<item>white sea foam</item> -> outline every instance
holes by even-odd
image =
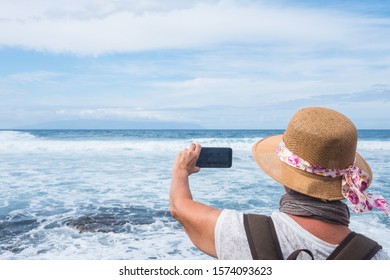
[[[358,144],[357,148],[358,152],[360,150],[375,151],[373,150],[380,151],[386,151],[386,152],[390,151],[390,141],[359,141]]]
[[[62,153],[77,152],[84,153],[127,152],[131,151],[148,152],[171,152],[178,151],[186,147],[192,142],[198,143],[205,147],[208,146],[231,147],[235,151],[250,151],[253,145],[259,138],[205,138],[179,139],[138,139],[90,140],[86,139],[74,140],[70,140],[43,138],[37,137],[32,134],[27,132],[11,131],[0,131],[0,154],[40,153]],[[358,144],[358,151],[390,151],[390,141],[360,141]]]
[[[58,153],[81,152],[85,153],[124,152],[134,151],[139,152],[173,152],[183,149],[193,142],[199,143],[203,146],[224,146],[231,147],[235,150],[250,150],[252,145],[258,139],[250,138],[235,138],[231,139],[205,138],[192,139],[188,140],[178,139],[168,139],[162,140],[150,139],[110,140],[75,140],[49,139],[36,137],[30,133],[7,131],[2,131],[0,134],[0,154],[46,153]]]
[[[37,138],[32,134],[27,132],[15,131],[0,131],[0,141],[20,141],[31,140]]]

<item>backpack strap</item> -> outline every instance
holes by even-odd
[[[351,232],[328,257],[327,260],[370,260],[382,247],[375,241],[361,234],[355,233],[356,232]]]
[[[269,216],[253,214],[244,214],[244,225],[251,253],[253,260],[282,260],[283,256],[272,219]],[[361,234],[351,232],[336,248],[328,257],[327,260],[370,260],[382,247],[375,241]],[[299,254],[302,252],[309,254],[312,260],[314,258],[312,252],[306,249],[300,249],[291,253],[287,260],[296,260]]]
[[[308,254],[311,258],[311,260],[314,260],[314,256],[312,252],[310,250],[306,249],[299,249],[294,251],[288,256],[287,260],[297,260],[298,257],[301,252],[304,252]]]
[[[255,260],[282,260],[283,257],[272,219],[269,216],[253,214],[244,214],[244,225],[252,257]]]

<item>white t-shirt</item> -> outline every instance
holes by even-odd
[[[318,238],[307,231],[286,214],[281,212],[273,212],[271,216],[273,221],[278,239],[280,244],[284,259],[286,259],[295,250],[304,248],[310,250],[313,254],[315,259],[320,260],[326,259],[328,256],[337,246],[326,242]],[[232,210],[223,210],[217,222],[215,230],[215,236],[216,250],[218,259],[233,260],[251,260],[252,258],[243,222],[243,213]],[[372,259],[390,259],[384,251],[380,250]],[[297,259],[310,259],[309,255],[305,253],[301,253]]]

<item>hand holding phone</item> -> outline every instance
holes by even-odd
[[[232,165],[232,150],[231,148],[223,147],[202,147],[201,150],[199,157],[195,165],[201,168],[230,168]]]

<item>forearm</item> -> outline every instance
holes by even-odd
[[[171,186],[170,191],[170,208],[172,216],[179,220],[180,211],[182,211],[184,206],[190,201],[192,201],[192,196],[189,185],[189,176],[187,172],[179,170],[174,170],[173,173]]]

